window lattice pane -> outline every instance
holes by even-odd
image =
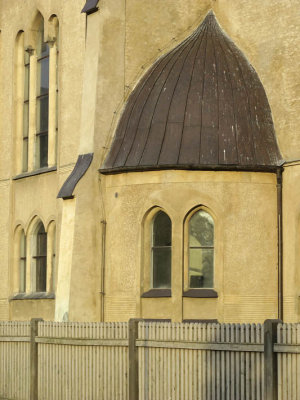
[[[202,210],[200,210],[194,214],[190,221],[189,226],[189,246],[213,246],[214,236],[214,223],[213,219],[209,214]]]
[[[37,67],[37,96],[41,95],[46,94],[49,92],[49,57],[42,59],[38,62]]]
[[[44,133],[46,134],[40,134],[37,138],[36,144],[37,148],[37,154],[38,158],[37,163],[38,164],[37,166],[41,168],[44,167],[46,167],[48,164],[48,133]]]
[[[37,99],[37,133],[41,132],[48,131],[48,95],[47,95]]]
[[[170,246],[171,244],[171,221],[167,214],[166,215],[164,212],[160,212],[156,215],[153,227],[153,245],[156,246]]]
[[[24,232],[25,231],[22,231],[20,239],[20,250],[19,269],[19,290],[21,293],[26,291],[26,238]]]
[[[42,224],[41,224],[38,230],[36,237],[36,253],[35,257],[36,265],[36,292],[42,292],[46,291],[47,275],[47,235]]]
[[[214,282],[214,222],[212,217],[208,213],[203,210],[198,210],[192,217],[189,222],[189,284],[189,288],[213,288]]]
[[[189,284],[190,288],[213,288],[213,276],[214,254],[214,249],[191,248],[189,254]]]
[[[29,64],[27,64],[25,65],[24,82],[24,101],[28,101],[29,99],[29,80],[30,68]],[[27,54],[26,52],[25,55]]]
[[[171,284],[171,246],[166,248],[153,248],[153,288],[170,288]]]
[[[171,221],[169,217],[164,212],[160,211],[155,215],[152,228],[152,288],[171,288],[171,236],[172,232]]]

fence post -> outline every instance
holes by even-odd
[[[278,400],[278,387],[277,364],[277,355],[274,351],[274,345],[277,341],[277,324],[283,321],[276,319],[267,319],[264,323],[264,400]]]
[[[136,345],[136,341],[138,337],[138,323],[143,320],[134,318],[129,320],[128,329],[128,363],[129,367],[128,386],[129,396],[128,394],[128,399],[133,400],[139,400],[139,376],[138,371],[139,371],[138,348]]]
[[[38,334],[38,322],[43,321],[43,319],[39,318],[33,318],[30,322],[30,400],[38,400],[38,345],[35,340],[35,339]]]

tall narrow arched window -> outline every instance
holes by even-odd
[[[47,256],[48,254],[47,263],[47,292],[51,292],[51,293],[55,291],[55,276],[56,270],[55,272],[56,254],[56,229],[55,222],[51,221],[47,228]]]
[[[42,18],[38,29],[37,42],[37,49],[36,47],[37,63],[36,108],[36,167],[40,168],[48,166],[48,131],[49,97],[49,46],[44,40],[44,21]]]
[[[36,232],[34,236],[34,251],[33,258],[35,262],[35,292],[45,292],[47,287],[47,234],[42,223],[40,222],[37,227]]]
[[[26,291],[26,237],[24,231],[25,230],[22,230],[20,235],[19,260],[19,292],[23,293],[24,292]]]
[[[30,70],[30,55],[26,50],[24,53],[24,92],[23,115],[23,130],[22,163],[22,171],[25,172],[28,170],[28,153],[29,131],[29,90],[30,84],[29,86]]]
[[[190,219],[188,225],[188,245],[189,249],[188,254],[188,270],[189,288],[213,288],[214,284],[214,221],[211,215],[202,209],[196,211]]]
[[[167,214],[160,210],[154,217],[152,227],[152,288],[171,288],[171,262],[172,240],[172,224],[170,219]]]

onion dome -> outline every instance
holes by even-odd
[[[213,13],[210,12],[196,31],[173,50],[158,60],[146,73],[130,96],[119,122],[110,151],[100,171],[104,173],[161,169],[212,169],[273,170],[283,163],[276,140],[270,107],[263,87],[254,69],[240,51],[221,29]]]

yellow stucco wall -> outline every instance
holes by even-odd
[[[106,247],[105,302],[105,320],[126,320],[130,317],[137,316],[148,318],[171,318],[176,321],[183,319],[217,319],[221,321],[261,321],[268,317],[275,318],[277,311],[277,225],[276,174],[232,172],[175,171],[165,171],[122,174],[102,177],[105,187],[105,210],[107,225]],[[185,215],[197,205],[204,205],[210,210],[215,220],[215,289],[218,293],[218,299],[199,299],[181,298],[184,284],[182,280],[184,247],[183,228]],[[143,260],[143,220],[148,210],[155,206],[160,207],[166,211],[172,220],[173,237],[172,246],[172,298],[156,299],[140,298],[143,291],[149,289],[144,287],[143,268],[147,264],[147,260]]]
[[[298,67],[300,60],[298,0],[249,1],[203,0],[99,0],[99,12],[87,17],[81,13],[85,0],[0,0],[0,141],[1,145],[0,168],[0,274],[0,319],[23,319],[33,316],[53,318],[55,305],[53,300],[7,300],[13,293],[13,231],[20,222],[26,227],[35,214],[46,223],[54,218],[57,228],[57,249],[62,235],[73,235],[73,247],[70,252],[71,272],[69,298],[69,318],[73,320],[98,320],[103,317],[101,299],[102,221],[107,221],[104,318],[108,320],[125,320],[132,316],[171,318],[217,318],[221,321],[236,321],[249,322],[277,316],[277,245],[276,180],[273,174],[173,171],[138,173],[100,177],[97,170],[104,160],[125,102],[140,78],[154,61],[186,38],[201,22],[209,9],[213,9],[222,27],[254,66],[264,86],[271,106],[277,137],[284,159],[300,159],[299,110],[300,87]],[[14,49],[16,35],[21,30],[27,31],[38,9],[46,20],[56,13],[60,26],[59,81],[59,118],[57,171],[15,180],[15,141]],[[216,214],[219,238],[217,251],[216,280],[219,299],[182,299],[182,217],[196,204],[205,204]],[[145,212],[154,202],[168,210],[176,227],[173,290],[174,296],[170,299],[141,299],[141,221]],[[299,320],[299,250],[298,165],[291,165],[284,171],[284,309],[287,320]],[[72,170],[80,151],[94,152],[93,162],[88,172],[76,187],[75,223],[60,229],[64,201],[56,199],[57,192]],[[83,70],[91,65],[97,77]],[[97,88],[91,97],[89,87]],[[94,24],[89,36],[85,34]]]

